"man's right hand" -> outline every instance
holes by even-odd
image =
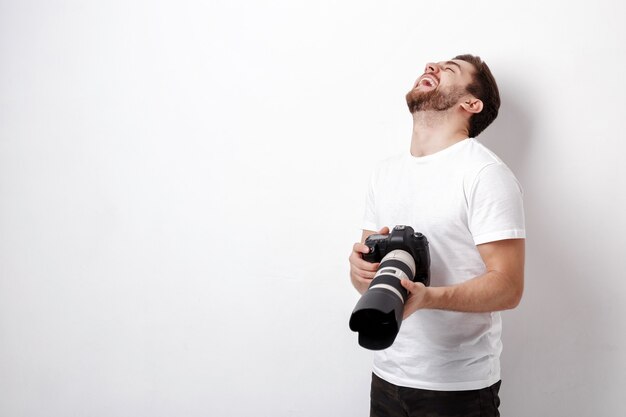
[[[371,281],[374,277],[380,263],[371,263],[364,260],[363,261],[362,254],[369,252],[369,248],[364,243],[368,236],[375,234],[389,234],[389,227],[383,227],[380,231],[376,232],[367,230],[363,231],[362,239],[361,243],[355,243],[349,258],[350,266],[350,275],[352,284],[360,294],[366,293]]]

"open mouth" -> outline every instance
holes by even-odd
[[[427,76],[423,76],[418,82],[415,88],[420,87],[424,87],[429,89],[432,88],[437,87],[438,83],[438,80],[432,76],[428,75]]]

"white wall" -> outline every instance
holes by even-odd
[[[626,31],[621,24],[626,7],[619,1],[487,2],[271,1],[1,1],[0,9],[0,416],[367,416],[370,354],[359,347],[346,322],[358,296],[349,285],[347,255],[358,236],[366,180],[375,161],[408,148],[411,127],[403,96],[429,60],[442,60],[467,51],[483,56],[499,81],[503,102],[499,119],[480,138],[509,164],[525,187],[528,236],[527,287],[522,306],[505,314],[502,405],[503,416],[618,416],[626,380],[626,300],[624,122]]]

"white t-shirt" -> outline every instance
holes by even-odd
[[[408,153],[388,159],[377,166],[372,174],[362,229],[376,231],[385,226],[408,225],[428,238],[431,260],[431,286],[445,286],[457,284],[483,274],[486,268],[475,245],[499,240],[525,237],[525,229],[521,187],[508,167],[494,154],[475,139],[470,138],[461,141],[437,153],[422,157],[414,157]],[[424,389],[447,391],[482,389],[500,380],[501,318],[499,313],[466,313],[438,310],[419,310],[403,321],[399,334],[391,347],[375,353],[373,370],[376,375],[395,385]]]

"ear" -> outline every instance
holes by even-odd
[[[461,107],[468,112],[473,114],[481,112],[483,108],[483,104],[481,100],[478,99],[473,97],[467,97],[469,98],[465,99],[461,102]]]

